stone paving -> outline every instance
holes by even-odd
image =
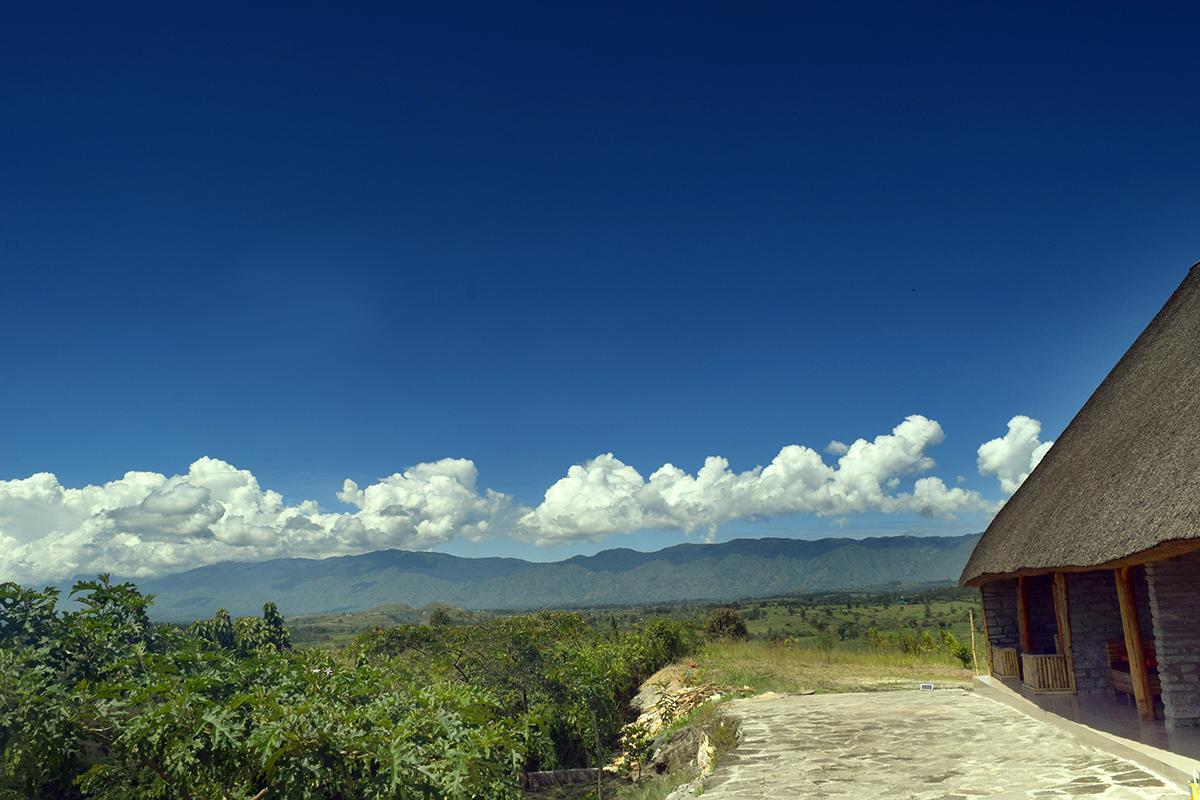
[[[1097,797],[1107,800],[1155,800],[1187,797],[1179,788],[1133,764],[1077,742],[1071,735],[988,699],[961,690],[948,689],[929,692],[908,691],[804,696],[768,695],[728,703],[725,707],[742,721],[743,741],[734,751],[723,756],[715,773],[705,782],[704,800],[795,800],[905,798],[936,800]]]

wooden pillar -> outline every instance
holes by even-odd
[[[1026,579],[1022,576],[1017,578],[1017,607],[1019,642],[1019,649],[1021,653],[1031,653],[1033,649],[1026,583]]]
[[[994,675],[994,661],[992,651],[992,639],[988,617],[987,604],[987,600],[982,586],[979,587],[981,612],[983,619],[986,651],[985,652],[988,670],[987,671],[989,675]]]
[[[1076,689],[1069,612],[1069,602],[1066,577],[1065,573],[1055,572],[1053,578],[1053,596],[1058,634],[1057,641],[1059,654],[1065,657],[1068,681],[1072,691]]]
[[[1155,712],[1146,665],[1146,660],[1129,566],[1115,569],[1116,585],[1126,648],[1130,669],[1132,685],[1140,719],[1155,719]]]

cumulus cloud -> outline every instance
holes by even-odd
[[[340,500],[361,510],[354,516],[368,529],[379,531],[392,539],[413,539],[421,545],[443,543],[458,535],[477,541],[490,534],[509,506],[508,496],[489,489],[482,496],[476,489],[478,474],[474,463],[465,459],[445,459],[431,464],[421,464],[382,480],[362,490],[353,480],[346,480],[337,496]]]
[[[945,439],[939,422],[914,414],[883,435],[825,447],[836,460],[828,464],[819,452],[797,443],[784,446],[767,465],[737,472],[723,456],[709,456],[694,474],[667,462],[646,477],[610,452],[573,466],[547,489],[536,507],[517,506],[507,494],[479,487],[477,467],[467,459],[448,459],[416,465],[363,487],[347,479],[336,496],[353,510],[329,511],[310,499],[289,505],[278,491],[263,488],[252,473],[215,458],[199,458],[181,475],[133,471],[110,483],[69,489],[50,472],[0,482],[0,580],[45,581],[104,571],[135,577],[167,573],[225,560],[254,560],[284,556],[322,557],[390,548],[429,550],[459,537],[474,540],[497,534],[509,534],[545,545],[654,528],[696,532],[710,539],[723,523],[803,513],[834,517],[836,526],[855,513],[873,512],[948,517],[961,513],[993,513],[998,506],[978,492],[926,474],[936,466],[928,451]],[[1009,422],[1007,434],[978,448],[979,473],[997,477],[1006,496],[1016,489],[1052,444],[1040,441],[1040,423],[1020,415]]]
[[[944,434],[938,422],[913,414],[888,433],[842,446],[836,466],[829,466],[815,450],[797,444],[784,447],[768,465],[737,473],[724,458],[711,455],[694,475],[667,463],[647,478],[609,452],[575,467],[547,490],[541,504],[523,514],[517,522],[516,534],[542,544],[581,539],[596,539],[614,533],[642,529],[714,530],[730,520],[765,518],[800,512],[831,516],[870,511],[889,512],[911,511],[926,515],[951,516],[960,511],[988,511],[993,506],[975,491],[947,487],[940,478],[917,478],[911,492],[895,492],[903,477],[931,469],[935,464],[926,451],[943,440]]]
[[[844,455],[848,450],[850,446],[839,440],[832,440],[825,448],[826,453],[836,456]]]
[[[25,479],[0,482],[0,580],[50,580],[91,572],[108,571],[136,577],[173,571],[223,560],[250,560],[281,556],[329,556],[391,547],[429,549],[459,536],[478,539],[507,518],[510,499],[495,491],[477,492],[477,470],[472,462],[454,458],[415,466],[362,489],[348,480],[338,496],[358,509],[351,513],[323,511],[311,500],[288,506],[279,492],[263,489],[252,473],[207,456],[193,463],[186,474],[170,476],[149,472],[129,472],[121,479],[99,486],[65,488],[52,473],[39,473]]]
[[[1041,442],[1040,437],[1041,425],[1039,421],[1019,414],[1008,422],[1008,429],[1005,435],[982,444],[978,449],[978,470],[981,475],[994,475],[999,481],[1002,490],[1008,495],[1013,494],[1038,464],[1052,445],[1053,441]]]

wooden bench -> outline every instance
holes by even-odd
[[[1134,695],[1128,655],[1124,642],[1109,641],[1105,645],[1108,664],[1109,681],[1114,694],[1125,694],[1132,700]],[[1143,647],[1148,680],[1152,697],[1161,697],[1161,687],[1155,650],[1151,643],[1147,642]]]

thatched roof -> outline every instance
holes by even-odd
[[[1192,540],[1200,547],[1200,267],[1198,263],[1060,436],[1037,467],[989,525],[962,573],[961,582],[982,583],[992,575],[1108,564],[1154,548],[1171,548],[1176,540]]]

